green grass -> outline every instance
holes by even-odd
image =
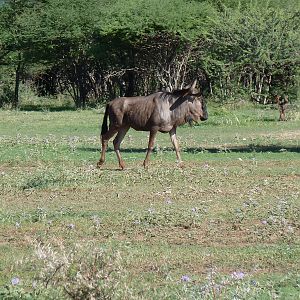
[[[178,136],[185,164],[184,168],[177,167],[168,134],[159,134],[149,169],[141,168],[149,133],[130,130],[122,145],[122,155],[127,167],[124,171],[119,171],[116,157],[110,145],[106,163],[101,170],[95,168],[99,155],[99,133],[103,110],[43,112],[0,111],[0,286],[0,295],[9,294],[24,295],[28,292],[33,298],[32,283],[36,279],[45,289],[45,278],[49,278],[49,272],[54,275],[47,285],[48,295],[41,293],[33,299],[43,299],[66,296],[61,286],[70,286],[78,262],[72,262],[73,269],[60,274],[51,272],[51,255],[40,265],[34,249],[40,245],[47,245],[57,250],[61,244],[66,249],[73,249],[76,244],[113,249],[120,252],[123,279],[116,279],[126,295],[116,293],[114,298],[161,299],[238,298],[245,299],[299,299],[300,277],[300,246],[299,241],[300,221],[300,119],[298,110],[290,110],[287,122],[277,122],[278,110],[247,106],[243,106],[236,109],[209,107],[209,120],[193,127],[185,126],[178,129]],[[22,283],[14,287],[10,285],[11,278],[18,276]],[[244,278],[236,279],[232,276],[233,272],[243,272]],[[185,274],[191,279],[186,283],[180,279]],[[55,282],[55,276],[61,279]]]

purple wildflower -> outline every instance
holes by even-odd
[[[192,207],[192,212],[196,212],[197,210],[198,209],[194,207],[193,209]]]
[[[184,275],[181,277],[181,281],[184,282],[189,282],[190,281],[190,277],[188,275]]]
[[[238,280],[240,280],[244,278],[245,274],[246,273],[240,272],[233,272],[231,275],[232,278]]]
[[[267,225],[267,221],[266,220],[262,220],[261,222],[263,225]]]
[[[20,279],[18,277],[13,277],[15,278],[12,278],[11,283],[13,286],[14,284],[14,286],[19,284],[20,283]]]

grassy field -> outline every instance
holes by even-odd
[[[185,167],[177,167],[168,134],[159,134],[149,169],[142,169],[148,133],[130,131],[122,144],[122,154],[128,169],[119,172],[116,157],[111,144],[107,156],[107,162],[101,170],[95,168],[99,155],[99,130],[103,112],[99,110],[52,112],[0,111],[0,299],[232,299],[300,299],[300,113],[290,109],[287,122],[278,122],[278,110],[247,106],[232,108],[209,107],[209,120],[193,127],[184,126],[177,130]]]

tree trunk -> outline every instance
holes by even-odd
[[[12,105],[15,110],[19,105],[19,93],[20,79],[22,70],[21,53],[19,53],[18,56],[18,63],[16,69],[15,78],[15,82],[14,97]]]
[[[128,84],[127,89],[125,95],[126,97],[130,97],[134,96],[135,88],[135,75],[134,71],[130,71],[132,70],[128,71],[127,72],[128,80]]]

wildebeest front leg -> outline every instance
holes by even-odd
[[[180,154],[179,149],[178,141],[176,135],[176,127],[173,127],[169,133],[170,135],[171,141],[174,147],[176,153],[177,161],[180,167],[181,165],[182,167],[183,162],[182,162]]]
[[[105,134],[101,136],[102,149],[100,159],[98,163],[97,162],[97,167],[99,168],[104,164],[105,160],[105,156],[107,148],[108,142],[112,137],[116,134],[117,130],[116,128],[110,128]]]
[[[153,131],[150,131],[150,134],[149,139],[147,152],[146,157],[144,161],[143,165],[145,168],[148,167],[150,155],[154,147],[156,132],[157,134],[157,130]]]
[[[123,170],[125,167],[124,161],[122,159],[120,152],[120,145],[125,136],[128,131],[130,127],[122,127],[118,132],[118,133],[113,142],[114,146],[114,149],[116,153],[119,163],[120,168]]]

